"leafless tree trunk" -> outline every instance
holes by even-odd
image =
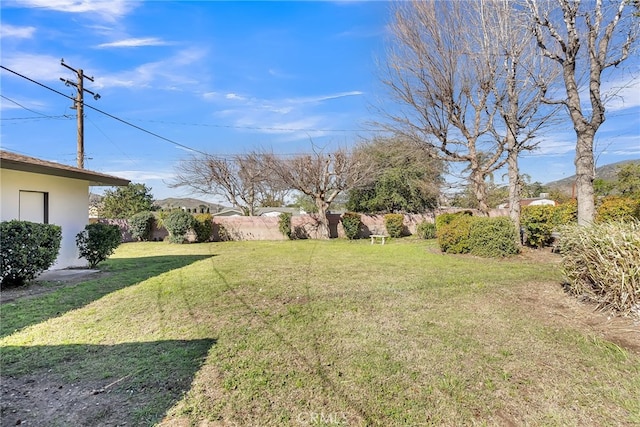
[[[481,211],[487,214],[489,209],[486,200],[486,178],[505,163],[504,145],[495,141],[491,134],[497,109],[493,98],[496,74],[496,62],[491,56],[491,41],[472,33],[472,28],[482,28],[480,19],[466,2],[422,1],[400,2],[395,11],[395,20],[392,25],[393,33],[391,46],[389,50],[383,83],[388,87],[397,105],[393,110],[384,109],[383,113],[389,122],[381,124],[393,133],[429,146],[438,158],[448,163],[457,162],[465,165],[471,185]]]
[[[279,181],[288,188],[294,189],[312,198],[318,210],[318,220],[319,226],[318,233],[321,238],[330,238],[330,232],[327,214],[332,203],[339,194],[352,188],[364,179],[369,172],[366,165],[362,164],[357,158],[351,155],[344,150],[338,150],[332,153],[326,154],[320,151],[315,151],[311,154],[298,155],[291,157],[280,157],[274,154],[262,154],[258,155],[263,161],[264,169],[270,172],[270,179]]]
[[[492,42],[493,50],[492,55],[497,64],[494,91],[495,100],[501,120],[491,130],[497,141],[501,141],[507,153],[507,158],[509,201],[509,215],[518,230],[520,229],[520,203],[523,184],[519,168],[519,157],[523,151],[530,150],[537,145],[534,141],[537,132],[550,121],[558,108],[551,108],[542,102],[548,87],[558,78],[558,73],[553,68],[541,61],[535,42],[531,37],[526,18],[521,11],[510,0],[483,0],[473,3],[482,19],[481,35]]]
[[[595,208],[593,181],[595,177],[594,140],[597,131],[605,120],[605,108],[601,86],[601,79],[603,71],[610,67],[618,65],[628,58],[630,50],[637,39],[639,23],[637,15],[640,3],[636,1],[622,0],[611,1],[604,5],[602,0],[590,1],[582,3],[578,0],[559,0],[551,1],[527,0],[527,5],[531,15],[534,35],[541,53],[561,67],[566,95],[565,99],[555,100],[548,99],[547,102],[566,106],[577,137],[575,158],[577,199],[578,203],[578,223],[582,225],[590,224],[594,220]],[[583,71],[588,79],[589,104],[583,104],[580,97]]]
[[[180,162],[176,169],[176,174],[170,186],[175,188],[180,187],[187,187],[192,193],[204,195],[221,195],[234,207],[241,209],[245,215],[252,216],[256,214],[256,208],[266,201],[283,200],[287,189],[275,186],[273,182],[268,180],[260,158],[252,153],[244,155],[236,155],[230,158],[217,157],[212,155],[193,156]]]

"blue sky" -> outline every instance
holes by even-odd
[[[167,188],[177,162],[191,154],[180,145],[213,154],[228,155],[261,148],[285,154],[311,151],[311,141],[320,148],[348,147],[371,135],[367,123],[378,119],[371,107],[384,102],[385,90],[379,82],[376,60],[383,60],[391,4],[386,2],[214,2],[118,1],[96,2],[57,0],[5,0],[1,1],[1,65],[72,97],[75,89],[64,85],[60,78],[75,80],[74,74],[60,65],[60,60],[94,78],[94,82],[85,81],[85,87],[101,95],[98,101],[86,95],[85,103],[165,138],[161,139],[86,107],[85,112],[85,167],[147,184],[156,198],[189,196],[183,190]],[[6,150],[75,166],[76,162],[76,122],[71,100],[2,69],[1,75],[1,147]],[[619,90],[619,96],[611,100],[606,121],[597,136],[596,151],[598,165],[640,157],[640,65],[636,57],[605,78],[605,88]],[[522,158],[522,170],[535,181],[547,182],[572,175],[575,137],[569,122],[542,135],[539,150]]]

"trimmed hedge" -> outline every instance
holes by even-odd
[[[519,249],[516,243],[518,234],[514,224],[509,218],[501,217],[496,218],[476,217],[465,215],[457,215],[452,221],[441,226],[437,232],[438,242],[442,251],[454,254],[464,254],[469,253],[473,255],[487,257],[502,257],[519,253]]]
[[[640,221],[640,200],[624,197],[610,196],[604,198],[597,208],[596,215],[596,222],[606,222],[627,221],[635,219]]]
[[[203,213],[194,215],[194,222],[193,227],[196,237],[197,242],[209,242],[211,239],[213,231],[213,216],[209,213]]]
[[[400,214],[385,214],[384,217],[384,222],[386,230],[389,236],[395,238],[401,237],[403,232],[404,224],[403,226],[404,219],[404,215]]]
[[[444,226],[449,224],[460,216],[464,215],[465,216],[472,216],[472,211],[459,211],[461,212],[449,213],[444,213],[436,216],[435,220],[436,230],[438,230]]]
[[[640,307],[640,222],[632,220],[627,222],[598,223],[588,226],[568,226],[561,229],[560,252],[562,256],[562,270],[568,281],[568,292],[580,297],[585,297],[595,302],[603,309],[611,309],[625,314]]]
[[[567,203],[555,206],[546,205],[532,206],[527,206],[522,209],[520,221],[524,234],[524,244],[531,246],[541,248],[549,244],[553,241],[552,232],[562,226],[575,223],[577,219],[577,204],[574,202]]]
[[[176,210],[170,212],[163,221],[163,224],[169,233],[169,242],[181,244],[184,242],[186,233],[194,227],[195,219],[191,214],[181,210]]]
[[[436,236],[436,224],[428,222],[423,220],[423,221],[419,223],[416,227],[416,234],[421,238],[426,240],[430,239],[434,239]]]
[[[470,227],[469,241],[470,253],[473,255],[487,257],[502,257],[519,253],[519,248],[517,244],[519,234],[513,222],[507,217],[490,218],[482,217],[474,217]]]
[[[467,215],[454,214],[452,217],[447,217],[448,222],[441,222],[437,230],[438,243],[442,251],[447,253],[458,254],[469,253],[470,249],[469,240],[471,228],[471,224],[474,219],[474,217]],[[448,215],[452,214],[444,214]]]
[[[5,286],[19,286],[33,279],[54,264],[59,252],[62,235],[60,226],[49,224],[42,224],[25,221],[12,220],[0,223],[0,285]]]
[[[361,216],[360,214],[352,212],[347,212],[342,215],[341,221],[345,232],[346,237],[350,240],[358,239],[360,234],[360,230],[362,225]]]
[[[149,241],[151,236],[152,229],[155,218],[152,212],[148,211],[143,211],[145,212],[140,212],[132,216],[128,221],[128,227],[132,237],[139,241]]]
[[[122,239],[120,230],[118,226],[100,223],[93,223],[85,226],[84,230],[76,235],[76,244],[79,250],[80,258],[85,258],[89,263],[89,268],[95,268],[98,263],[107,259],[121,243]]]

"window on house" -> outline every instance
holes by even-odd
[[[19,195],[19,219],[23,221],[29,221],[31,222],[47,224],[49,220],[48,216],[48,198],[49,194],[47,192],[27,191],[20,190]]]

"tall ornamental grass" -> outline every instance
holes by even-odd
[[[575,295],[585,297],[595,302],[603,309],[611,309],[623,313],[628,313],[633,310],[640,310],[640,221],[605,223],[594,224],[590,226],[568,226],[562,229],[562,239],[560,245],[562,257],[562,270],[569,283],[569,291]]]

